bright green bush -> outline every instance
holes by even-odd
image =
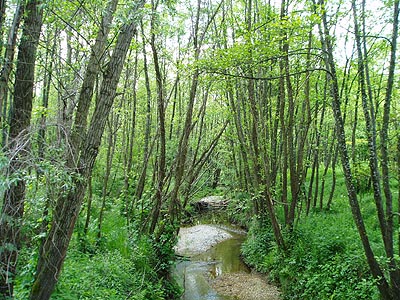
[[[226,197],[231,200],[229,201],[227,211],[229,220],[234,223],[246,228],[250,227],[250,221],[252,220],[253,212],[253,207],[251,197],[248,193],[236,191],[231,193]]]
[[[258,271],[265,272],[269,271],[274,263],[275,248],[274,237],[270,227],[267,222],[264,222],[259,219],[254,219],[249,229],[246,241],[242,245],[241,249],[245,262],[250,266],[254,268]]]

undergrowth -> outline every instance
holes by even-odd
[[[333,211],[314,211],[308,217],[304,216],[300,219],[292,233],[284,232],[288,250],[284,252],[277,249],[271,227],[267,222],[254,217],[250,225],[247,239],[242,246],[242,253],[246,263],[258,271],[269,274],[269,278],[280,286],[284,299],[300,299],[304,300],[318,299],[322,300],[327,299],[379,299],[379,294],[374,280],[370,274],[359,238],[354,226],[351,215],[344,202],[335,204],[340,207]],[[376,248],[380,249],[377,243]]]
[[[51,299],[56,300],[92,300],[99,299],[120,300],[124,299],[137,300],[150,300],[177,299],[181,293],[180,286],[171,278],[163,276],[173,263],[174,251],[173,253],[174,240],[167,235],[160,235],[158,242],[152,235],[140,235],[137,230],[133,229],[128,230],[124,225],[123,218],[115,211],[111,211],[104,223],[104,233],[100,247],[88,246],[82,247],[79,233],[75,235],[67,255],[59,281]],[[33,283],[37,256],[37,247],[25,248],[20,257],[21,272],[17,278],[15,294],[15,300],[29,299],[30,287]],[[94,239],[90,236],[84,243],[94,243]]]

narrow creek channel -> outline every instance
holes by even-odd
[[[243,262],[240,257],[240,247],[245,238],[244,232],[232,226],[204,225],[204,227],[198,227],[198,233],[194,232],[193,240],[190,239],[186,242],[190,243],[189,248],[181,249],[180,253],[185,258],[177,262],[175,274],[182,287],[184,287],[184,294],[181,300],[230,300],[239,299],[235,296],[229,296],[218,293],[213,286],[213,281],[218,277],[224,274],[235,273],[250,273],[249,269]],[[200,239],[206,239],[206,243],[215,238],[219,241],[206,250],[202,251],[204,244]],[[196,250],[196,243],[201,248]],[[225,231],[227,235],[221,236]]]

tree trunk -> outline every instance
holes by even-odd
[[[130,67],[127,67],[125,74],[125,80],[123,92],[123,97],[122,101],[124,106],[123,109],[127,111],[126,116],[127,120],[124,121],[123,130],[124,141],[122,147],[124,162],[124,183],[123,196],[125,207],[125,213],[127,225],[129,225],[132,217],[131,214],[134,214],[134,207],[136,202],[136,198],[131,199],[129,194],[131,185],[133,160],[133,150],[135,142],[136,132],[137,99],[136,87],[138,76],[138,60],[139,50],[136,48],[135,54],[135,58],[133,70],[133,79],[131,87],[129,79],[132,75],[132,71]],[[132,99],[126,99],[127,90],[132,89]]]
[[[8,91],[9,79],[13,66],[14,57],[17,39],[18,31],[25,6],[20,4],[16,7],[12,25],[9,30],[5,52],[4,57],[4,61],[0,75],[0,127],[2,130],[2,146],[5,147],[7,142],[7,125],[6,127],[8,110],[7,101]]]
[[[84,248],[85,250],[86,244],[87,236],[89,229],[91,214],[93,198],[92,178],[92,176],[91,175],[88,179],[88,188],[87,186],[88,192],[88,197],[87,202],[86,215],[84,227],[83,231],[84,239],[84,244],[85,242]]]
[[[394,244],[393,237],[394,233],[393,208],[393,198],[390,186],[388,143],[389,137],[388,132],[390,120],[390,116],[392,93],[394,84],[394,80],[396,63],[396,54],[398,33],[399,13],[399,0],[394,2],[393,23],[389,71],[386,90],[382,126],[380,134],[381,142],[381,155],[382,181],[386,202],[386,220],[387,224],[386,233],[388,239],[389,247],[388,251],[391,281],[394,295],[400,295],[400,271],[394,257]]]
[[[331,39],[327,23],[326,13],[322,12],[322,30],[320,27],[320,32],[321,42],[323,49],[326,54],[324,57],[325,64],[328,71],[328,77],[331,90],[332,106],[334,116],[339,150],[345,179],[345,183],[347,188],[349,201],[353,216],[354,221],[358,231],[372,276],[376,279],[378,288],[383,299],[392,299],[389,285],[385,278],[383,273],[375,257],[369,241],[359,204],[355,187],[353,181],[352,171],[350,165],[350,161],[348,153],[343,119],[340,104],[339,90],[337,80],[336,67],[333,55],[333,49],[331,43]],[[319,4],[323,6],[325,1],[320,0]]]
[[[14,87],[13,110],[12,110],[9,134],[9,142],[7,147],[10,164],[8,177],[18,176],[19,178],[5,193],[1,214],[0,225],[0,297],[7,298],[13,296],[14,276],[15,278],[18,251],[20,248],[20,235],[24,210],[25,192],[25,183],[22,172],[27,166],[28,157],[30,149],[30,141],[29,131],[32,109],[36,53],[39,41],[42,23],[43,11],[41,7],[41,2],[36,0],[27,1],[26,8],[26,14],[24,18],[24,25],[19,48],[15,82]]]
[[[96,40],[91,52],[87,66],[85,76],[80,90],[75,117],[74,126],[71,133],[70,140],[70,148],[67,157],[67,165],[73,169],[78,163],[79,151],[81,142],[84,141],[86,133],[87,121],[95,83],[101,68],[101,63],[104,62],[105,51],[107,44],[107,38],[110,31],[114,13],[118,4],[118,0],[110,0],[106,12],[101,21],[101,25],[97,34]]]
[[[103,222],[106,205],[107,198],[109,194],[108,190],[109,182],[109,177],[110,179],[112,165],[115,151],[115,147],[117,134],[115,130],[114,131],[114,126],[118,127],[117,126],[118,120],[114,120],[114,115],[111,111],[107,122],[108,132],[107,142],[106,167],[104,176],[103,180],[102,191],[101,200],[102,198],[102,203],[99,214],[97,233],[97,244],[101,246],[102,228]]]
[[[158,159],[158,168],[155,199],[156,202],[153,208],[152,213],[152,218],[150,226],[150,232],[154,232],[156,228],[158,221],[160,212],[164,199],[164,188],[166,173],[166,139],[165,116],[165,111],[166,107],[165,103],[164,94],[163,82],[159,60],[158,51],[155,42],[155,32],[154,34],[155,26],[155,17],[156,13],[157,5],[154,5],[154,1],[152,1],[153,12],[153,16],[151,22],[151,28],[152,32],[151,37],[151,46],[153,54],[153,58],[155,71],[157,91],[157,104],[158,114],[159,136],[159,143],[160,151]]]
[[[151,96],[150,82],[148,73],[147,56],[145,46],[145,39],[144,35],[143,24],[141,24],[142,32],[143,48],[142,50],[143,52],[145,84],[146,88],[146,122],[144,142],[143,158],[143,162],[135,194],[135,199],[138,200],[142,197],[144,189],[150,153],[149,148],[151,128],[151,100],[152,94]]]
[[[65,196],[60,196],[57,202],[53,215],[52,225],[39,257],[36,276],[30,295],[30,300],[48,300],[52,293],[57,282],[79,212],[87,185],[87,180],[91,175],[101,142],[102,137],[108,116],[112,107],[116,93],[116,89],[126,56],[132,39],[136,31],[136,22],[139,18],[137,15],[130,24],[123,25],[118,36],[117,41],[107,68],[104,73],[103,81],[101,85],[100,94],[90,124],[86,138],[80,148],[80,155],[78,168],[79,172],[73,179],[75,188],[70,190]],[[136,2],[136,9],[134,13],[144,5],[143,1]]]

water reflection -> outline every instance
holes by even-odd
[[[233,234],[233,238],[221,242],[206,252],[192,257],[189,261],[179,261],[176,267],[176,272],[178,280],[185,289],[185,292],[182,298],[184,300],[232,300],[235,298],[218,295],[216,291],[211,288],[211,280],[225,273],[242,272],[249,272],[249,270],[240,258],[240,246],[244,239],[244,235],[233,232],[229,232]]]

